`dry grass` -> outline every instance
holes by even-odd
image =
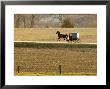
[[[96,75],[97,73],[97,45],[89,44],[90,45],[84,44],[61,44],[55,43],[51,44],[45,43],[47,44],[42,43],[42,45],[39,43],[17,43],[16,45],[15,43],[14,54],[14,69],[15,75],[22,76],[39,76],[43,75],[41,76],[47,75],[45,76],[52,75],[59,75],[57,76],[66,75]],[[80,43],[96,43],[97,41],[97,37],[96,28],[55,28],[19,28],[15,28],[14,33],[14,40],[17,41],[57,41],[57,36],[56,32],[58,29],[61,33],[68,34],[72,32],[79,32],[80,36]],[[20,73],[16,73],[18,72],[17,69],[18,66],[20,66]],[[59,69],[59,65],[61,65],[61,75]]]
[[[56,32],[58,29],[61,33],[68,34],[72,32],[79,32],[81,41],[79,42],[86,43],[96,43],[97,41],[97,32],[96,28],[15,28],[14,33],[14,40],[17,41],[55,41],[57,40],[57,36]]]
[[[67,48],[64,47],[60,48],[36,48],[38,47],[31,48],[15,47],[14,52],[14,60],[15,58],[14,65],[15,75],[24,76],[24,75],[31,76],[38,75],[36,76],[47,75],[60,75],[59,69],[59,65],[61,65],[61,75],[96,75],[97,73],[97,67],[96,69],[97,63],[97,59],[96,61],[97,56],[97,52],[96,48],[77,48],[79,47]],[[20,73],[17,73],[17,67],[20,66]]]

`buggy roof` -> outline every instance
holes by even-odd
[[[77,32],[71,32],[73,33],[69,33],[72,34],[77,34]]]

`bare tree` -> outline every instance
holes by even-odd
[[[30,28],[31,28],[38,23],[40,19],[39,20],[40,16],[40,15],[33,14],[31,15],[30,24]]]
[[[26,28],[27,27],[26,22],[26,17],[23,13],[23,15],[20,16],[22,16],[22,20],[24,24],[24,28]]]
[[[65,18],[63,21],[62,25],[60,26],[63,28],[73,28],[74,27],[73,23],[72,23],[70,18]]]
[[[30,28],[32,28],[34,24],[35,19],[34,21],[35,18],[35,15],[33,13],[30,20]]]
[[[14,27],[17,28],[21,28],[19,27],[26,28],[33,28],[36,24],[37,26],[38,21],[39,23],[40,17],[39,19],[40,15],[36,14],[15,14],[14,17]]]
[[[16,14],[18,15],[14,15],[14,27],[19,28],[20,26],[20,15]]]
[[[64,15],[60,14],[59,13],[57,18],[59,19],[61,25],[63,23]]]

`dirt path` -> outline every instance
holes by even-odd
[[[79,44],[98,44],[96,43],[81,43],[75,42],[77,43],[73,42],[68,42],[64,41],[66,42],[62,41],[13,41],[16,42],[25,42],[29,43],[27,42],[36,43],[66,43]]]

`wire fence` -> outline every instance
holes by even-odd
[[[60,65],[57,67],[42,67],[30,66],[32,67],[19,66],[16,67],[16,71],[17,73],[28,72],[43,72],[41,71],[46,72],[51,72],[52,71],[57,73],[61,75],[62,73],[62,66]]]

